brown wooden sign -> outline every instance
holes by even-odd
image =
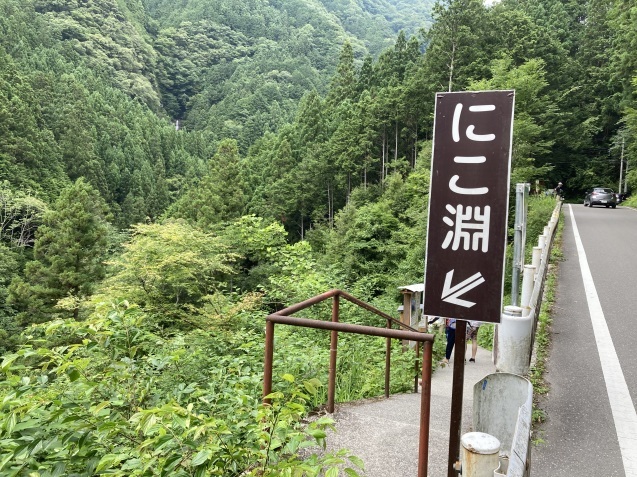
[[[506,244],[514,101],[515,91],[486,91],[478,92],[437,93],[436,100],[433,155],[430,188],[425,279],[424,313],[428,315],[489,322],[499,322],[501,313]]]

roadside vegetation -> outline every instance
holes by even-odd
[[[545,285],[542,305],[540,311],[536,332],[534,354],[529,377],[534,389],[534,397],[532,419],[534,433],[533,440],[535,444],[543,443],[541,432],[541,425],[547,417],[542,407],[542,402],[549,390],[545,377],[546,367],[549,356],[551,341],[552,310],[555,299],[556,282],[559,269],[559,263],[562,258],[562,235],[564,227],[563,219],[559,221],[550,258],[550,264]]]

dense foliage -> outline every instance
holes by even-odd
[[[324,404],[330,336],[317,330],[276,329],[275,390],[268,407],[261,404],[264,315],[332,288],[341,288],[393,315],[399,302],[398,286],[422,281],[435,91],[516,89],[512,182],[531,182],[534,195],[530,203],[528,237],[537,236],[553,209],[554,199],[543,194],[560,180],[572,199],[594,184],[617,188],[621,167],[629,191],[637,190],[637,57],[634,8],[628,0],[504,0],[488,7],[479,0],[375,0],[360,2],[333,0],[239,0],[172,2],[161,0],[0,0],[0,351],[5,355],[0,366],[0,475],[337,475],[340,468],[354,476],[363,464],[345,451],[330,456],[319,452],[331,422],[321,416],[308,423],[307,414]],[[339,339],[337,401],[380,395],[383,387],[384,340],[345,335]],[[392,392],[408,391],[413,382],[413,353],[396,343],[392,351]],[[342,321],[385,326],[354,306],[342,305]],[[305,317],[330,319],[328,304],[305,310]]]

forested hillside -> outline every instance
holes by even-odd
[[[375,56],[392,44],[399,29],[414,33],[428,24],[431,1],[365,2],[305,0],[270,1],[258,0],[191,2],[177,9],[171,1],[147,0],[146,5],[158,31],[155,45],[160,57],[159,80],[165,107],[172,118],[181,118],[186,128],[209,131],[217,139],[236,138],[243,152],[264,133],[274,131],[291,120],[299,100],[305,92],[314,89],[323,94],[327,91],[328,81],[335,68],[339,50],[346,40],[352,43],[359,61],[367,54]]]
[[[396,287],[422,281],[435,92],[444,91],[516,89],[512,182],[529,182],[541,192],[531,203],[528,237],[539,234],[555,202],[541,193],[562,180],[568,198],[578,199],[592,185],[617,187],[623,157],[629,190],[637,190],[637,47],[635,6],[629,0],[503,0],[487,8],[481,0],[442,0],[434,3],[412,0],[25,0],[0,0],[0,351],[5,354],[0,365],[0,475],[254,475],[334,475],[342,461],[354,476],[363,464],[345,452],[320,458],[300,449],[324,443],[326,418],[307,428],[299,425],[304,415],[324,402],[329,337],[318,331],[277,330],[276,389],[271,406],[261,406],[264,315],[332,288],[340,288],[394,315],[400,298]],[[338,401],[382,394],[384,341],[345,336],[339,340]],[[392,350],[392,392],[404,391],[413,383],[413,355],[397,344]],[[343,321],[384,326],[351,307],[342,306]],[[305,316],[325,319],[329,309],[320,307]]]

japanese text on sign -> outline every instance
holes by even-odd
[[[429,210],[425,286],[424,314],[466,319],[498,322],[501,308],[509,186],[511,140],[514,91],[490,91],[465,93],[439,93],[436,97],[436,116]]]

